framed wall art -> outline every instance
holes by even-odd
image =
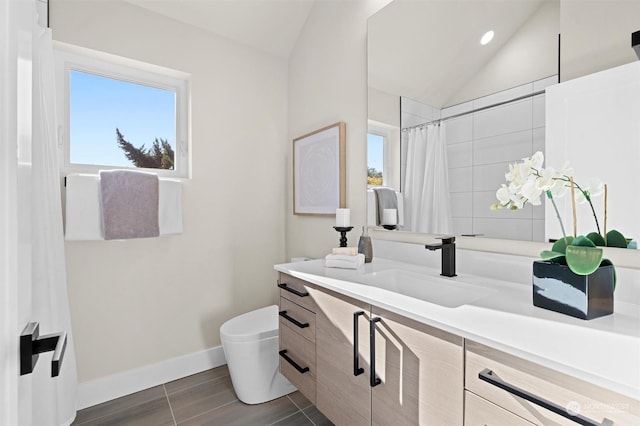
[[[339,122],[300,137],[293,140],[293,187],[294,201],[293,213],[303,215],[336,215],[336,209],[346,207],[346,123]]]

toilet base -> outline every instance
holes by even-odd
[[[278,337],[276,336],[255,342],[235,342],[231,345],[223,345],[234,390],[239,400],[247,404],[258,404],[273,400],[298,390],[279,372]]]

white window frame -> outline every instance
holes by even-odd
[[[190,166],[189,131],[189,74],[182,72],[72,45],[54,41],[54,46],[58,120],[58,138],[60,170],[63,175],[70,173],[97,173],[101,170],[116,169],[131,169],[152,172],[164,177],[189,178],[191,174]],[[175,92],[176,96],[176,124],[174,170],[148,168],[114,166],[95,164],[76,164],[70,162],[70,133],[69,76],[71,71],[77,71]]]

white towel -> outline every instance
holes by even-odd
[[[377,203],[376,194],[372,188],[367,191],[367,226],[377,226],[377,221],[378,210]],[[404,209],[403,194],[397,191],[396,192],[397,203],[398,223],[399,226],[404,226]]]
[[[104,235],[102,227],[102,217],[100,201],[100,180],[97,174],[70,174],[66,176],[65,231],[65,240],[72,241],[104,240]],[[176,179],[159,178],[159,218],[160,236],[179,234],[183,232],[182,213],[182,183]]]
[[[159,179],[159,224],[160,236],[180,234],[183,232],[182,209],[182,184],[179,180],[165,179]]]
[[[343,255],[338,255],[330,254],[325,257],[325,266],[331,268],[353,269],[357,269],[364,264],[365,259],[363,254],[359,254],[355,256]]]
[[[337,255],[344,255],[355,256],[359,253],[357,247],[339,247],[337,248],[333,248],[332,250],[332,254]]]
[[[66,194],[65,235],[65,240],[103,240],[101,205],[99,196],[100,190],[100,181],[98,175],[82,174],[71,174],[66,177]]]

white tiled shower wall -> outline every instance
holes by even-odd
[[[545,139],[545,106],[544,93],[522,100],[445,121],[448,149],[449,179],[455,234],[479,234],[496,238],[544,241],[544,206],[527,206],[523,210],[513,211],[506,210],[490,211],[490,205],[496,203],[495,193],[502,183],[509,164],[531,155],[538,150],[544,151]],[[557,76],[547,78],[461,104],[440,110],[403,98],[402,103],[402,128],[440,118],[444,118],[540,91],[550,85],[557,83]]]

